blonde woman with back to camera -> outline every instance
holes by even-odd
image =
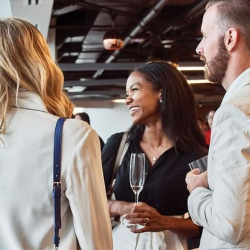
[[[72,117],[73,105],[62,91],[63,85],[63,74],[56,64],[52,60],[46,42],[38,30],[31,24],[23,20],[12,18],[0,20],[0,158],[0,236],[0,249],[10,250],[17,249],[53,249],[53,207],[52,200],[54,133],[56,123],[59,117]],[[62,227],[60,231],[61,240],[59,249],[75,249],[108,250],[112,249],[111,231],[101,167],[101,160],[99,140],[95,132],[88,125],[76,120],[69,120],[65,122],[63,130],[61,178],[62,186],[61,209]]]

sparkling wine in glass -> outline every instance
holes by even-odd
[[[143,187],[145,179],[145,154],[143,153],[133,153],[131,154],[130,163],[130,185],[132,189],[135,194],[135,202],[138,203],[139,195]]]
[[[145,179],[145,154],[143,153],[133,153],[131,154],[130,163],[130,173],[129,177],[130,181],[130,185],[132,189],[135,194],[135,202],[138,203],[139,195],[143,188],[144,183]],[[122,225],[129,229],[133,228],[140,229],[138,228],[142,228],[146,225],[135,224],[132,224],[127,221],[124,217],[126,214],[121,217],[121,219]]]

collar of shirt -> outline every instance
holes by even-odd
[[[250,68],[249,68],[246,70],[236,78],[230,86],[225,95],[223,99],[221,104],[225,103],[227,101],[231,98],[241,89],[246,85],[250,83]]]
[[[11,97],[11,105],[18,108],[28,109],[40,111],[44,112],[48,112],[40,96],[37,94],[27,90],[19,90],[17,97],[17,99],[15,95]]]

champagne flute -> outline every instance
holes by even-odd
[[[143,153],[133,153],[131,154],[130,163],[130,185],[132,189],[135,194],[135,202],[138,203],[139,195],[143,188],[143,187],[145,180],[145,154]]]
[[[138,201],[140,192],[142,191],[145,180],[145,154],[143,153],[133,153],[131,154],[130,163],[130,173],[129,175],[130,185],[132,189],[135,194],[135,202],[137,205]],[[138,224],[131,224],[123,217],[127,215],[125,213],[121,218],[121,222],[123,226],[130,229],[132,228],[137,229],[142,228],[145,226]]]

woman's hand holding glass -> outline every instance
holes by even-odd
[[[130,231],[135,233],[150,232],[156,232],[163,231],[168,229],[167,216],[162,216],[157,210],[143,202],[139,202],[139,203],[135,205],[131,213],[124,215],[124,219],[126,219],[130,225],[138,224],[142,226],[136,228],[134,227],[130,228]]]

